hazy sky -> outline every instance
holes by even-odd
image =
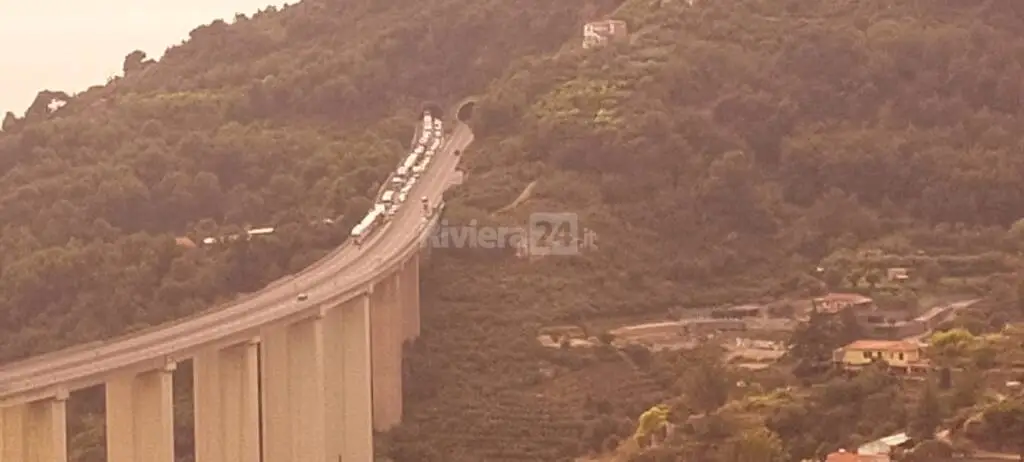
[[[136,49],[144,50],[151,58],[159,58],[167,47],[179,43],[197,26],[209,23],[215,19],[231,19],[238,11],[249,15],[271,4],[280,6],[285,1],[271,0],[100,0],[80,1],[58,0],[0,0],[0,43],[5,44],[0,54],[0,119],[7,110],[21,116],[39,91],[44,89],[74,93],[105,82],[109,76],[120,74],[124,56]]]

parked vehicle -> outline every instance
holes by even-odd
[[[364,218],[361,222],[354,227],[351,233],[351,238],[353,238],[357,246],[361,246],[365,239],[378,229],[385,219],[385,208],[378,205],[373,208]]]

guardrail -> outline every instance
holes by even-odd
[[[388,277],[416,251],[428,235],[431,228],[437,224],[440,214],[434,214],[418,234],[400,249],[394,252],[377,266],[363,276],[351,283],[350,288],[339,293],[329,295],[308,305],[295,305],[295,309],[284,310],[279,313],[267,314],[264,319],[253,319],[250,326],[245,326],[228,335],[183,346],[173,347],[168,346],[119,368],[123,370],[144,369],[146,365],[167,360],[181,360],[192,356],[203,349],[221,343],[231,343],[232,337],[249,337],[255,333],[251,332],[269,324],[279,323],[290,318],[301,318],[318,314],[327,305],[338,305],[366,293],[369,287]],[[6,404],[31,401],[90,386],[104,382],[110,370],[101,370],[91,373],[69,377],[54,376],[41,385],[33,386],[24,382],[31,379],[32,374],[10,388],[24,388],[0,396],[0,403]],[[83,360],[61,364],[62,369],[78,367],[93,361],[94,358],[81,358]],[[122,343],[125,339],[117,338],[102,346],[111,346]],[[114,354],[127,354],[124,352],[114,352]],[[157,349],[155,344],[149,348]],[[96,342],[87,345],[94,346]]]
[[[374,204],[378,203],[387,189],[391,185],[392,181],[396,174],[395,170],[392,171],[378,189],[375,196],[374,201],[373,199]],[[416,129],[411,144],[412,150],[419,145],[418,140],[423,131],[422,124],[422,116],[416,125]],[[410,152],[407,151],[400,160],[401,163],[407,157]],[[435,118],[434,120],[439,120]]]
[[[196,313],[180,318],[107,339],[90,342],[0,365],[0,377],[3,377],[4,370],[25,368],[50,361],[54,358],[109,346],[113,343],[119,343],[136,339],[179,326],[216,313],[226,317],[242,314],[244,311],[237,313],[233,312],[258,297],[264,296],[268,290],[292,282],[298,283],[300,279],[317,270],[335,258],[347,248],[351,246],[351,242],[346,240],[323,257],[296,273],[283,276],[269,283],[258,291],[244,294],[237,294],[231,299],[223,303],[214,305]],[[378,191],[376,200],[378,201],[396,173],[392,172]],[[289,297],[281,297],[276,299],[271,303],[276,303],[284,300]],[[417,122],[417,136],[422,129],[422,124]]]
[[[186,317],[119,337],[77,346],[5,365],[2,369],[29,369],[18,376],[0,374],[0,380],[7,380],[4,389],[0,389],[0,404],[9,405],[40,399],[104,382],[111,371],[158,367],[158,361],[186,359],[209,345],[245,340],[242,336],[257,335],[263,326],[292,318],[299,318],[319,312],[325,304],[338,304],[366,292],[370,285],[392,275],[394,269],[420,248],[438,222],[442,213],[434,213],[424,225],[418,224],[413,238],[382,261],[374,261],[371,270],[359,276],[349,283],[350,289],[333,294],[328,294],[310,304],[279,306],[275,309],[267,309],[269,305],[276,305],[291,298],[293,294],[267,298],[267,304],[244,310],[244,304],[266,294],[265,289]],[[328,276],[301,281],[334,259],[350,245],[347,241],[295,275],[283,277],[269,284],[267,288],[298,280],[306,284],[320,284],[343,272],[349,265],[344,265]],[[167,345],[167,341],[186,332],[181,326],[193,322],[190,332],[206,332],[183,345]],[[230,332],[222,334],[209,330],[220,324],[235,323]],[[37,367],[46,362],[67,354],[72,357],[51,367]],[[101,370],[81,370],[85,364],[106,362]],[[442,185],[437,203],[443,206],[443,195],[447,185]],[[133,360],[132,354],[139,354],[139,358]],[[445,141],[445,150],[452,140]],[[374,248],[372,244],[365,251],[369,252]],[[142,337],[153,337],[141,342]],[[82,354],[93,349],[93,354]]]
[[[14,377],[7,376],[9,383],[0,393],[0,404],[9,405],[35,400],[102,383],[113,369],[126,371],[156,367],[164,360],[181,360],[192,356],[203,348],[213,345],[245,340],[244,336],[258,335],[259,329],[268,324],[278,323],[289,318],[299,318],[319,312],[325,304],[334,304],[346,301],[367,291],[368,286],[390,276],[392,271],[406,260],[412,252],[418,251],[439,219],[441,213],[434,213],[425,226],[417,224],[415,237],[380,262],[373,264],[374,268],[350,283],[351,289],[330,295],[309,305],[294,305],[282,310],[266,310],[266,305],[251,309],[239,309],[239,303],[265,293],[257,293],[231,304],[229,308],[215,308],[129,335],[78,346],[7,365],[5,369],[30,367],[62,355],[77,354],[82,356],[58,364],[53,368],[42,368]],[[186,345],[166,346],[163,342],[183,333],[174,331],[186,323],[195,322],[197,332],[209,329],[220,323],[232,321],[236,323],[231,332],[220,335],[201,336]],[[333,258],[347,246],[344,244],[324,258],[299,273],[306,276]],[[80,370],[84,365],[100,361],[117,364],[116,368],[107,363],[104,369],[94,371]],[[291,294],[267,300],[269,305],[290,299]],[[148,335],[155,337],[135,345],[125,344]],[[130,359],[128,355],[142,353],[137,360],[118,362]],[[81,354],[87,349],[95,350],[93,355]],[[337,273],[316,280],[325,281]],[[48,374],[47,379],[32,382]]]
[[[190,315],[111,338],[94,341],[34,356],[0,366],[0,379],[4,374],[5,370],[25,368],[50,361],[57,357],[80,353],[90,350],[95,350],[147,336],[213,315],[220,314],[225,318],[246,314],[246,311],[240,308],[260,296],[265,296],[268,290],[296,280],[309,275],[334,259],[347,248],[351,246],[350,242],[346,241],[339,246],[331,250],[328,254],[296,273],[284,276],[269,283],[257,292],[242,294],[222,304],[216,304]],[[274,302],[282,301],[288,297],[278,297]]]

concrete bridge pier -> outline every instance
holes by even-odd
[[[401,295],[402,317],[404,334],[403,341],[412,341],[419,337],[420,331],[420,305],[419,282],[419,258],[418,254],[414,254],[403,266],[400,274],[401,282],[400,281]]]
[[[266,329],[260,338],[263,420],[263,461],[270,462],[308,461],[313,462],[373,462],[373,452],[370,322],[370,298],[367,294],[331,308],[323,308],[314,317],[289,325]]]
[[[328,462],[372,462],[374,454],[372,424],[373,420],[372,405],[370,322],[370,294],[365,294],[326,311],[324,318],[324,349],[327,374],[325,400],[326,425],[331,435],[327,440]]]
[[[213,349],[202,352],[193,359],[195,453],[197,462],[247,462],[260,460],[258,373],[258,339],[221,349]]]
[[[12,461],[21,462],[67,462],[66,402],[68,397],[66,392],[52,399],[19,405],[0,410],[0,462]]]
[[[160,370],[143,372],[137,374],[125,373],[110,379],[106,384],[106,424],[107,462],[174,462],[174,439],[172,374],[175,369],[175,364],[169,364]]]
[[[324,332],[324,321],[321,315],[289,325],[270,327],[261,336],[261,367],[263,418],[263,461],[268,462],[328,462],[326,456]]]
[[[387,431],[401,422],[403,405],[402,382],[402,346],[404,339],[404,329],[402,317],[401,288],[401,270],[378,282],[374,287],[371,298],[371,335],[373,406],[373,428],[377,431]]]

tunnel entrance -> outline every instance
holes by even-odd
[[[457,117],[459,121],[464,122],[468,122],[472,118],[473,112],[475,106],[475,102],[470,101],[460,106],[457,112]]]
[[[444,118],[444,112],[439,104],[431,102],[426,102],[422,107],[422,112],[429,112],[435,117],[440,118]]]

